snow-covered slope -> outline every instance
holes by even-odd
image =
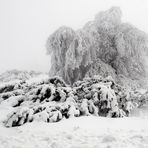
[[[32,71],[25,71],[17,70],[13,69],[15,70],[10,70],[2,73],[1,71],[0,74],[0,80],[1,84],[3,82],[8,82],[14,80],[26,80],[31,78],[42,74],[43,73]]]

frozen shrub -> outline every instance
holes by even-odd
[[[22,89],[23,94],[19,95],[8,95],[9,98],[1,99],[1,106],[10,106],[14,108],[14,111],[8,115],[7,121],[4,121],[6,127],[19,126],[28,122],[38,121],[51,122],[57,122],[65,118],[67,119],[70,118],[82,116],[91,116],[89,115],[108,117],[121,117],[128,116],[131,110],[148,102],[148,93],[139,91],[132,89],[128,91],[124,88],[117,84],[115,82],[113,78],[109,76],[105,78],[97,75],[92,78],[88,77],[80,81],[75,82],[71,87],[65,84],[65,82],[59,78],[56,77],[47,79],[41,83],[37,83],[25,84],[28,82],[18,83]],[[9,92],[4,93],[9,93],[15,94],[13,93],[18,90],[14,90]],[[10,85],[4,85],[9,86]]]
[[[78,117],[80,114],[79,108],[78,110],[75,105],[71,105],[69,108],[68,113],[67,114],[69,118],[76,117]]]
[[[20,108],[21,109],[15,111],[12,113],[8,115],[8,119],[5,123],[6,127],[20,126],[21,125],[27,122],[29,122],[28,118],[30,111],[31,110],[27,107],[24,107]]]
[[[53,84],[57,87],[59,86],[64,87],[66,86],[66,84],[62,78],[57,76],[54,77],[50,78],[49,77],[49,82]]]
[[[17,96],[12,96],[7,99],[3,101],[2,101],[1,105],[5,106],[9,106],[16,107],[21,105],[21,104],[25,99],[25,97],[21,95]]]

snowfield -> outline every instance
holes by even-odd
[[[19,127],[9,128],[4,127],[2,123],[1,123],[0,128],[0,148],[125,148],[148,148],[148,106],[145,106],[140,109],[137,109],[131,113],[131,117],[117,118],[110,118],[90,116],[84,117],[80,117],[62,120],[61,122],[52,123],[36,122],[31,123],[27,123]],[[11,109],[6,107],[0,107],[1,122],[5,117],[7,113],[11,111]]]

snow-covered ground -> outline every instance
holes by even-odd
[[[148,106],[145,106],[140,109],[137,109],[131,113],[131,117],[121,118],[109,118],[89,116],[85,117],[79,117],[70,119],[66,119],[56,123],[49,123],[39,122],[27,123],[19,127],[11,128],[5,128],[1,122],[0,129],[0,148],[119,148],[148,148]],[[1,121],[5,119],[7,112],[11,112],[11,108],[7,107],[0,107],[0,119]]]

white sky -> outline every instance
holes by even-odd
[[[49,70],[50,60],[46,53],[45,44],[48,36],[52,33],[59,27],[63,25],[69,26],[75,29],[81,28],[86,22],[91,20],[94,18],[95,14],[102,10],[106,10],[113,6],[120,6],[123,14],[123,20],[131,23],[142,30],[146,31],[148,34],[148,0],[0,0],[0,71],[9,70],[14,68],[24,70],[35,70],[39,71],[48,72]]]

